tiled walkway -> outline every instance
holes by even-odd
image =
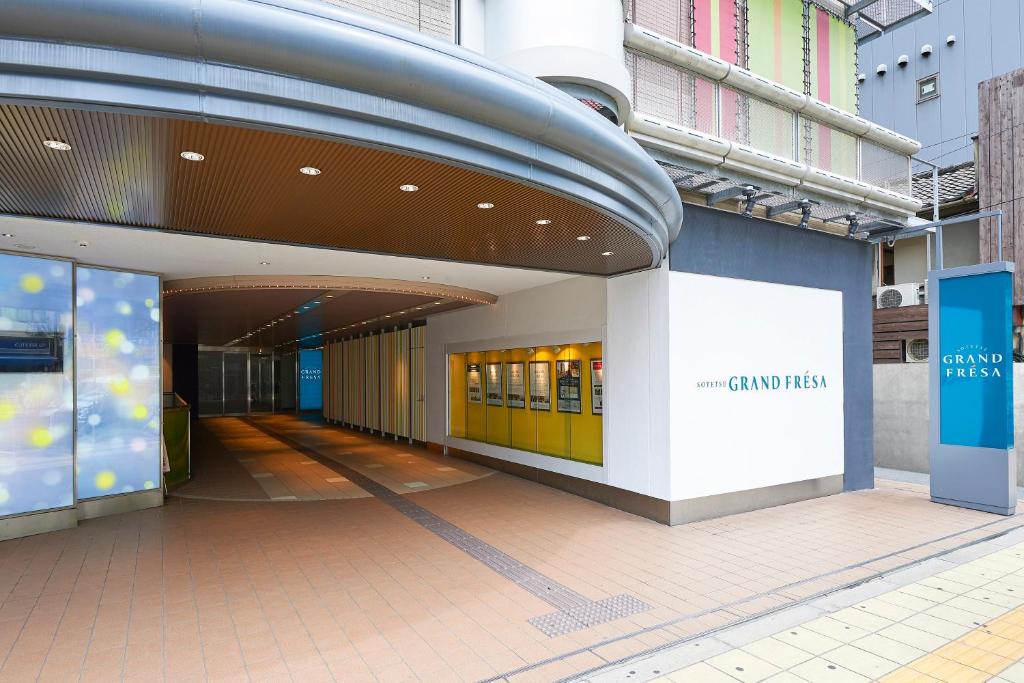
[[[580,674],[854,584],[1023,525],[1024,521],[931,504],[918,486],[881,483],[880,488],[671,528],[539,485],[396,443],[280,416],[209,425],[215,436],[245,441],[243,450],[225,449],[219,471],[247,477],[245,501],[170,497],[164,508],[87,521],[77,529],[0,543],[0,680],[281,680],[398,681],[555,680]],[[269,493],[250,473],[268,471],[286,482],[293,462],[362,490],[363,497],[268,504]],[[573,629],[545,629],[545,616],[574,609],[545,594],[546,585],[588,605],[643,604],[594,618],[575,612]],[[309,480],[296,472],[292,496]]]
[[[622,680],[691,683],[780,683],[880,681],[890,683],[938,681],[1024,683],[1024,541],[1024,533],[1017,531],[999,539],[971,547],[969,551],[950,554],[928,566],[920,565],[910,572],[898,572],[880,580],[781,613],[675,647],[644,659],[592,674],[588,679],[592,683]],[[964,559],[982,553],[978,559]]]

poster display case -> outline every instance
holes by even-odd
[[[591,402],[592,414],[597,415],[603,414],[603,360],[599,358],[591,359],[590,365],[591,367]]]
[[[540,410],[549,411],[551,407],[550,380],[550,363],[546,361],[530,361],[530,408],[533,410]]]
[[[524,362],[514,362],[505,364],[506,374],[506,378],[505,382],[506,390],[506,404],[511,408],[521,409],[525,408],[526,404],[525,367]]]
[[[467,365],[467,399],[469,404],[482,404],[482,381],[480,364],[476,363]]]
[[[557,402],[557,411],[562,412],[581,414],[582,410],[581,387],[581,361],[577,359],[556,361],[556,371],[558,395]]]
[[[504,399],[502,389],[502,363],[488,363],[485,365],[486,397],[486,402],[488,406],[502,407],[504,404]]]

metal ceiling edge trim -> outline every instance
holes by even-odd
[[[652,266],[663,259],[682,222],[682,206],[670,181],[647,154],[622,131],[554,87],[486,60],[467,50],[351,12],[303,0],[152,0],[142,3],[131,0],[11,0],[0,5],[0,34],[6,36],[4,94],[9,97],[34,98],[22,81],[34,75],[51,82],[51,100],[70,102],[94,99],[83,84],[102,89],[108,99],[98,105],[140,107],[139,102],[118,102],[123,87],[130,84],[147,91],[151,111],[218,117],[205,106],[215,100],[225,69],[238,68],[248,88],[247,96],[261,107],[281,101],[308,112],[337,109],[337,95],[324,102],[310,96],[317,86],[348,91],[350,106],[361,96],[364,112],[388,128],[377,143],[396,149],[395,130],[412,131],[416,123],[388,121],[395,102],[407,114],[419,111],[419,133],[452,139],[453,131],[428,125],[438,115],[489,128],[489,136],[464,138],[463,145],[493,154],[496,149],[517,148],[533,164],[558,164],[561,177],[598,188],[587,201],[613,214],[652,244]],[[491,169],[519,180],[533,177],[504,168]],[[97,50],[106,51],[106,60],[82,59],[86,50],[95,58]],[[374,98],[386,101],[391,107],[372,107]],[[305,132],[338,135],[312,126]],[[473,156],[456,158],[476,166]],[[163,67],[153,72],[157,59]]]
[[[264,289],[309,290],[339,290],[405,294],[455,300],[476,304],[490,305],[497,302],[498,296],[489,292],[445,284],[409,281],[394,279],[354,276],[248,275],[233,275],[190,278],[164,281],[164,297],[181,295],[231,291],[248,291]]]

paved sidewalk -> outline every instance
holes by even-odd
[[[1024,552],[1024,530],[1015,530],[1001,537],[954,552],[759,619],[591,674],[578,680],[593,683],[620,681],[645,681],[691,683],[742,683],[867,682],[934,681],[1024,683]]]
[[[464,463],[401,444],[290,418],[249,419],[237,432],[249,446],[232,455],[281,468],[282,479],[296,467],[343,479],[367,494],[363,497],[282,502],[169,498],[166,507],[87,521],[74,529],[0,543],[0,681],[223,681],[551,681],[580,675],[689,642],[901,570],[943,561],[953,552],[1024,526],[1024,516],[1007,518],[930,503],[925,489],[914,483],[880,482],[875,490],[848,493],[672,528],[509,475],[466,469]],[[242,465],[220,469],[250,478],[247,491],[264,491]]]

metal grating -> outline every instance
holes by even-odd
[[[714,82],[685,71],[676,66],[631,49],[627,49],[627,64],[633,87],[633,105],[636,110],[707,134],[717,135],[717,113]]]
[[[685,45],[693,45],[692,1],[688,0],[627,0],[624,4],[626,9],[626,21],[648,29],[675,40]]]
[[[428,35],[454,42],[456,33],[455,29],[454,0],[320,0],[321,2],[372,15]]]
[[[801,162],[813,167],[850,178],[858,178],[858,141],[856,137],[819,122],[802,118],[801,125],[805,128],[801,148]]]
[[[887,149],[866,141],[861,141],[861,178],[864,182],[909,196],[911,196],[910,165],[909,157]]]
[[[607,275],[649,267],[652,257],[650,245],[629,226],[586,205],[514,181],[426,159],[324,139],[198,121],[81,110],[4,105],[0,113],[0,213],[162,229],[190,233],[496,265]],[[54,137],[73,144],[71,152],[54,152],[40,143]],[[203,152],[206,161],[192,163],[178,157],[183,149]],[[297,172],[300,167],[312,164],[324,171],[314,178]],[[398,186],[414,181],[419,192],[400,192]],[[477,209],[481,200],[495,204],[492,210]],[[582,233],[592,237],[587,243],[575,240]]]
[[[791,112],[754,97],[725,86],[720,86],[721,96],[721,137],[788,159],[795,159],[795,150],[793,116]]]

